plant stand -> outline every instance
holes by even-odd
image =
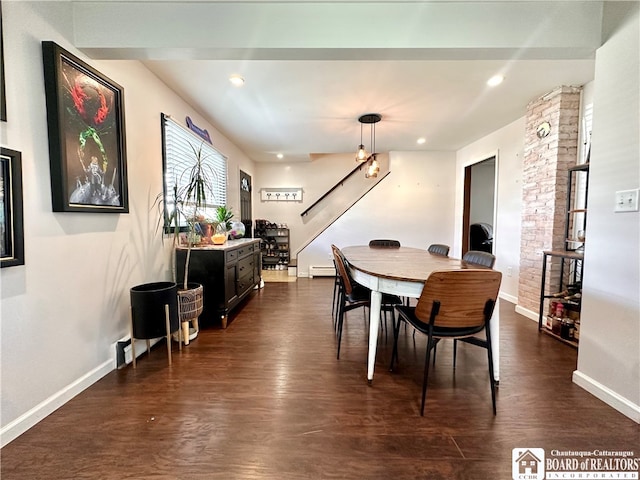
[[[193,284],[188,284],[188,290],[177,290],[178,302],[178,311],[182,329],[182,335],[185,345],[188,345],[190,341],[190,331],[189,324],[192,323],[195,330],[196,336],[199,331],[198,318],[203,309],[203,286],[195,283]]]
[[[155,338],[165,337],[167,341],[167,346],[169,365],[171,365],[171,333],[180,330],[178,320],[177,285],[172,282],[157,282],[135,286],[130,289],[131,307],[131,340],[133,368],[136,368],[135,339],[145,339],[147,343],[147,350],[150,355],[150,339]]]

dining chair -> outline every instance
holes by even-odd
[[[432,254],[444,256],[448,256],[450,248],[448,245],[440,244],[431,244],[428,248],[428,252],[432,253]]]
[[[342,252],[337,246],[331,245],[333,256],[340,278],[340,287],[337,327],[338,335],[337,359],[340,355],[341,342],[345,313],[351,310],[362,307],[370,307],[371,290],[359,284],[353,280],[347,268],[347,261]],[[395,322],[394,306],[402,303],[401,299],[396,295],[383,294],[381,302],[381,311],[386,315],[389,311],[392,316],[392,326]]]
[[[494,266],[496,258],[493,254],[487,252],[474,250],[468,250],[463,256],[463,260],[469,264],[492,268]],[[453,350],[453,366],[455,369],[456,365],[457,351],[458,341],[454,339]],[[435,365],[435,360],[436,352],[434,348],[434,356],[433,361]]]
[[[401,247],[401,243],[397,240],[383,239],[374,239],[369,242],[369,246],[372,247],[396,248],[397,248]]]
[[[341,283],[341,279],[335,259],[333,257],[333,262],[334,268],[336,273],[334,279],[333,291],[332,302],[332,314],[334,330],[337,328],[338,308],[338,304],[340,293],[342,288]]]
[[[345,313],[358,308],[370,306],[370,290],[352,281],[351,277],[346,267],[346,263],[343,254],[337,246],[333,245],[331,246],[338,275],[340,278],[340,285],[338,297],[337,320],[338,347],[337,348],[337,360],[340,356],[341,340]]]
[[[480,222],[469,225],[469,246],[471,250],[490,252],[492,251],[493,241],[493,227],[489,224]]]
[[[486,267],[493,268],[496,258],[493,254],[487,252],[474,250],[468,250],[463,256],[462,260],[466,262],[471,264],[478,265]]]
[[[423,417],[427,389],[431,351],[440,340],[448,338],[460,340],[487,349],[487,355],[493,411],[496,415],[495,385],[491,339],[490,321],[497,298],[501,280],[501,272],[485,269],[460,269],[462,270],[435,271],[427,278],[422,292],[415,307],[400,305],[396,306],[398,316],[394,326],[394,345],[390,368],[392,372],[397,358],[397,348],[399,329],[401,319],[411,324],[414,328],[427,336],[427,341],[420,413]],[[484,339],[476,337],[482,330],[486,331]]]

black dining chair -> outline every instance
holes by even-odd
[[[334,330],[337,328],[338,308],[338,301],[342,286],[341,285],[341,279],[336,262],[334,257],[333,262],[336,273],[334,279],[333,291],[332,302],[332,314]]]
[[[468,263],[472,264],[486,267],[493,268],[496,258],[493,254],[487,252],[474,250],[468,250],[463,256],[462,260]]]
[[[399,248],[401,247],[401,243],[397,240],[385,239],[374,239],[369,242],[369,246],[372,247],[395,248]]]
[[[430,254],[437,255],[447,257],[451,248],[447,245],[443,244],[430,244],[427,250]],[[408,306],[410,305],[411,301],[408,296],[405,300],[405,304]],[[415,335],[415,329],[413,333]],[[435,353],[434,356],[435,359]]]
[[[347,268],[347,261],[342,252],[336,245],[331,246],[335,262],[340,278],[340,285],[338,305],[338,315],[337,324],[338,340],[337,357],[339,360],[341,346],[341,342],[345,313],[360,307],[370,307],[371,290],[359,284],[353,280]],[[401,299],[395,295],[383,294],[381,302],[381,316],[384,312],[386,324],[386,314],[390,312],[392,316],[392,325],[395,323],[395,317],[394,306],[402,303]]]
[[[443,244],[430,244],[427,251],[433,254],[443,256],[448,256],[450,249],[451,248],[447,245]]]
[[[431,352],[441,339],[449,338],[467,342],[486,349],[487,355],[493,411],[496,415],[495,385],[490,321],[497,298],[501,280],[501,272],[485,269],[463,269],[459,270],[434,271],[426,281],[422,292],[415,307],[400,305],[396,306],[398,316],[394,326],[394,345],[390,368],[393,371],[396,360],[400,321],[403,320],[411,324],[414,328],[427,336],[427,342],[420,413],[423,417],[426,397]],[[485,330],[485,339],[475,336]]]
[[[469,226],[469,235],[470,249],[479,251],[490,252],[492,251],[493,241],[493,229],[491,225],[486,223],[474,223]]]

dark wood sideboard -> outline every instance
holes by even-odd
[[[226,328],[229,312],[251,293],[260,282],[261,272],[260,239],[240,239],[227,241],[224,245],[215,245],[192,248],[189,266],[189,282],[196,282],[203,285],[204,293],[204,308],[199,320],[201,325],[214,325],[221,321],[222,328]],[[187,249],[178,246],[176,254],[176,268],[178,283],[183,278]]]

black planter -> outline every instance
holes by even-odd
[[[167,336],[165,313],[165,305],[169,305],[170,333],[176,332],[179,328],[178,309],[177,284],[173,282],[157,282],[135,286],[130,289],[132,315],[133,337],[137,339],[149,339]]]

